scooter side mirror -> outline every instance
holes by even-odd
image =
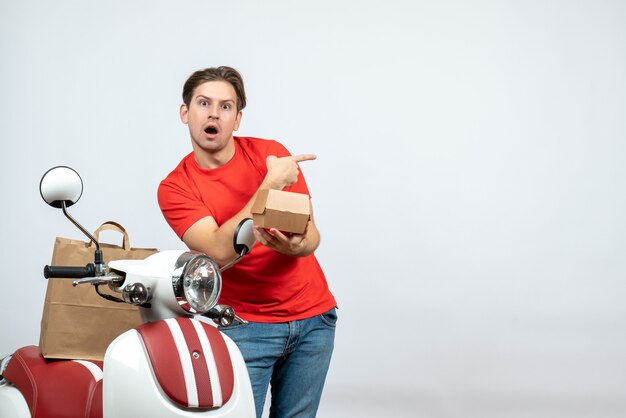
[[[42,177],[40,183],[40,193],[44,201],[54,208],[62,208],[65,201],[65,207],[71,206],[77,202],[82,195],[83,189],[83,183],[79,174],[71,168],[64,166],[57,166],[48,170]]]
[[[40,193],[44,201],[54,208],[61,208],[65,216],[91,240],[96,245],[95,258],[95,267],[97,275],[101,273],[103,264],[102,253],[98,241],[81,225],[68,213],[67,208],[77,202],[82,195],[83,189],[83,183],[79,174],[73,169],[66,166],[57,166],[48,170],[42,177],[40,183]],[[57,270],[55,266],[46,267],[44,274],[45,277],[79,277],[66,275],[67,271],[62,269]],[[81,269],[81,272],[75,274],[83,274]]]
[[[241,256],[247,254],[252,248],[256,242],[256,238],[253,232],[253,220],[250,218],[246,218],[240,222],[236,228],[233,240],[233,244],[235,252]]]
[[[238,255],[233,261],[220,268],[220,272],[228,269],[241,260],[252,248],[256,242],[256,239],[253,232],[253,220],[250,218],[244,218],[238,225],[235,231],[233,241],[233,246],[235,251]]]

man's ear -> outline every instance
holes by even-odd
[[[183,123],[186,124],[188,123],[188,112],[189,110],[186,104],[182,103],[179,110],[180,114],[180,118]]]
[[[243,114],[241,110],[240,110],[237,115],[233,131],[237,131],[240,125]]]

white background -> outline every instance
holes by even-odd
[[[183,248],[162,217],[155,200],[157,184],[191,148],[187,131],[177,118],[181,87],[190,72],[209,66],[232,65],[244,73],[249,101],[239,134],[278,139],[294,153],[317,153],[318,161],[303,163],[323,240],[317,253],[341,307],[336,349],[319,417],[539,418],[626,417],[626,82],[626,1],[209,1],[68,1],[0,0],[0,163],[1,216],[0,357],[20,346],[37,343],[46,283],[40,272],[51,256],[54,236],[83,237],[59,212],[45,205],[37,192],[40,176],[54,164],[72,165],[82,176],[86,191],[71,213],[92,232],[105,220],[117,220],[129,230],[133,247]]]

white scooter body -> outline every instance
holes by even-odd
[[[182,407],[171,400],[158,382],[145,345],[138,331],[133,328],[118,337],[108,346],[104,360],[102,397],[104,418],[144,417],[195,417],[199,418],[256,417],[253,395],[244,359],[234,342],[226,334],[221,333],[229,353],[233,371],[234,385],[232,394],[227,402],[219,407],[207,409],[198,409]],[[125,284],[140,282],[150,289],[153,295],[151,308],[139,308],[145,322],[164,321],[169,318],[190,316],[176,303],[171,284],[171,267],[183,251],[165,251],[154,254],[145,260],[121,260],[109,262],[109,268],[126,273]],[[4,381],[0,385],[0,418],[31,418],[28,406],[20,391],[8,382]],[[194,320],[214,325],[208,318],[198,316]],[[172,353],[172,364],[179,361],[179,353]]]
[[[27,404],[21,392],[13,385],[6,381],[0,381],[0,417],[23,418],[32,418]]]
[[[174,404],[163,391],[156,381],[143,343],[137,331],[131,329],[113,341],[107,350],[105,357],[103,400],[105,417],[143,416],[166,417],[176,416],[189,417],[255,417],[254,401],[245,363],[238,349],[232,340],[224,334],[221,334],[227,345],[233,367],[235,381],[233,394],[228,403],[217,409],[202,412],[185,410]],[[134,260],[112,261],[108,267],[126,273],[125,285],[140,282],[150,289],[154,299],[151,308],[139,308],[144,322],[149,322],[188,315],[176,301],[171,282],[171,268],[183,251],[164,251],[155,254],[144,260]],[[196,318],[202,322],[211,323],[203,317]]]
[[[229,401],[219,408],[204,410],[184,409],[172,402],[157,382],[144,345],[137,330],[129,330],[114,340],[107,349],[104,362],[103,405],[105,418],[122,417],[252,417],[256,416],[253,396],[244,359],[234,342],[226,335],[222,334],[230,355],[234,376],[234,391]],[[153,295],[152,308],[139,308],[145,323],[187,314],[176,302],[171,284],[171,274],[163,276],[163,272],[171,271],[171,267],[183,251],[162,251],[142,260],[111,261],[108,267],[127,273],[125,284],[139,282],[150,288]],[[213,325],[212,321],[200,316],[195,319]]]

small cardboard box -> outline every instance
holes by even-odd
[[[269,189],[265,189],[259,191],[252,208],[253,219],[254,223],[268,229],[275,228],[283,232],[287,232],[300,234],[304,232],[310,217],[310,209],[309,196],[305,194]]]

